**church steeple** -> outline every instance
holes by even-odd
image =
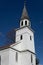
[[[21,18],[21,20],[25,19],[29,19],[28,13],[26,8],[26,4],[24,2],[24,6]]]
[[[28,14],[26,7],[26,3],[24,3],[24,6],[22,14],[20,21],[20,27],[29,26],[30,27],[31,26],[30,21]]]

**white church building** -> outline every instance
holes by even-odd
[[[14,44],[7,46],[9,45],[2,47],[0,47],[0,65],[36,65],[36,56],[35,52],[34,39],[34,32],[31,27],[31,24],[27,11],[25,4],[23,10],[22,15],[20,21],[20,27],[15,30],[16,32],[15,39],[15,43],[12,43]]]

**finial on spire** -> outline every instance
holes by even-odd
[[[24,0],[24,6],[22,14],[21,19],[29,19],[28,13],[26,7],[26,0]]]
[[[24,6],[26,6],[26,0],[24,0]]]

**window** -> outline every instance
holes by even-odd
[[[31,64],[33,61],[32,55],[31,54]]]
[[[16,63],[18,59],[18,53],[16,51]]]
[[[27,25],[27,21],[25,21],[25,25]]]
[[[1,55],[0,57],[0,65],[1,65]]]
[[[21,34],[20,40],[22,40],[22,36]]]
[[[30,36],[30,40],[32,40],[32,36]]]
[[[23,26],[23,20],[21,23],[21,26]]]

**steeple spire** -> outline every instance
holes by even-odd
[[[24,0],[24,6],[26,6],[26,0]]]
[[[26,7],[26,0],[24,2],[24,6],[21,18],[20,23],[20,27],[29,26],[30,27],[31,26],[30,21],[30,17],[29,19],[28,13]]]
[[[29,18],[26,7],[26,1],[24,1],[24,6],[22,14],[21,19],[29,19]]]

